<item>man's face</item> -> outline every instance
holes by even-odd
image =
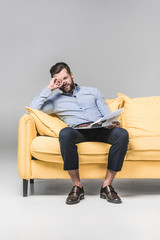
[[[63,91],[65,93],[70,93],[74,90],[75,86],[73,79],[73,75],[71,72],[71,75],[69,74],[65,68],[63,69],[59,72],[60,73],[54,75],[54,78],[56,78],[62,81],[63,83],[62,87],[60,88],[59,89]]]

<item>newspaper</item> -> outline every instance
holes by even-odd
[[[113,112],[109,113],[103,117],[94,122],[90,123],[87,127],[76,127],[76,126],[72,128],[79,129],[83,129],[98,128],[103,128],[101,127],[109,128],[109,125],[114,121],[118,121],[119,123],[118,117],[122,114],[122,110],[125,108],[120,108],[122,109],[119,109]]]

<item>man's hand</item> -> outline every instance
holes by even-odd
[[[109,125],[108,128],[120,127],[120,122],[118,121],[113,121],[112,124]]]
[[[60,79],[56,78],[52,78],[48,86],[48,88],[52,91],[58,88],[61,88],[63,84],[63,81]]]

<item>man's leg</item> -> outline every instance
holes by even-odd
[[[103,187],[110,185],[111,185],[114,178],[117,173],[118,172],[113,171],[109,169],[107,169],[105,180],[103,184]]]
[[[100,132],[97,137],[98,141],[100,141],[108,143],[112,145],[110,148],[109,152],[108,161],[108,165],[105,179],[102,187],[100,193],[102,198],[107,198],[107,200],[113,203],[120,203],[121,201],[117,194],[111,185],[114,178],[117,172],[121,170],[124,161],[125,153],[126,155],[129,140],[129,136],[128,132],[124,129],[123,128],[115,127],[116,128],[108,129],[101,129]]]
[[[111,129],[109,129],[101,128],[99,132],[96,136],[97,141],[103,142],[111,144],[108,157],[108,165],[105,179],[104,184],[104,186],[107,185],[111,184],[115,176],[118,171],[121,171],[124,160],[124,158],[126,154],[129,140],[129,136],[128,131],[123,128],[119,127],[115,127]]]
[[[85,133],[86,132],[76,130],[70,127],[66,127],[61,130],[59,136],[60,147],[62,156],[64,163],[64,170],[68,170],[68,172],[71,178],[73,183],[73,187],[66,201],[67,204],[72,204],[77,203],[82,199],[84,198],[84,192],[81,181],[80,182],[79,169],[79,160],[76,143],[87,141],[87,137]]]
[[[79,173],[79,169],[75,170],[68,170],[68,172],[72,180],[74,186],[75,185],[76,185],[82,188],[82,182],[81,184]]]

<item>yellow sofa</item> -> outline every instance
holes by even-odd
[[[160,96],[135,98],[131,98],[119,92],[117,99],[105,99],[111,111],[124,107],[122,114],[119,118],[122,127],[128,131],[129,135],[129,141],[128,148],[123,167],[121,171],[117,173],[116,178],[160,178],[160,100]],[[58,135],[61,129],[68,126],[52,113],[50,115],[38,110],[30,109],[26,107],[29,113],[24,114],[19,120],[18,135],[18,169],[20,178],[23,179],[23,196],[27,196],[28,179],[32,184],[35,178],[36,179],[70,178],[67,171],[63,171],[63,160],[61,156]],[[77,144],[79,156],[79,164],[80,176],[81,178],[94,179],[104,178],[106,172],[109,149],[111,145],[109,144],[97,142],[87,142]]]

